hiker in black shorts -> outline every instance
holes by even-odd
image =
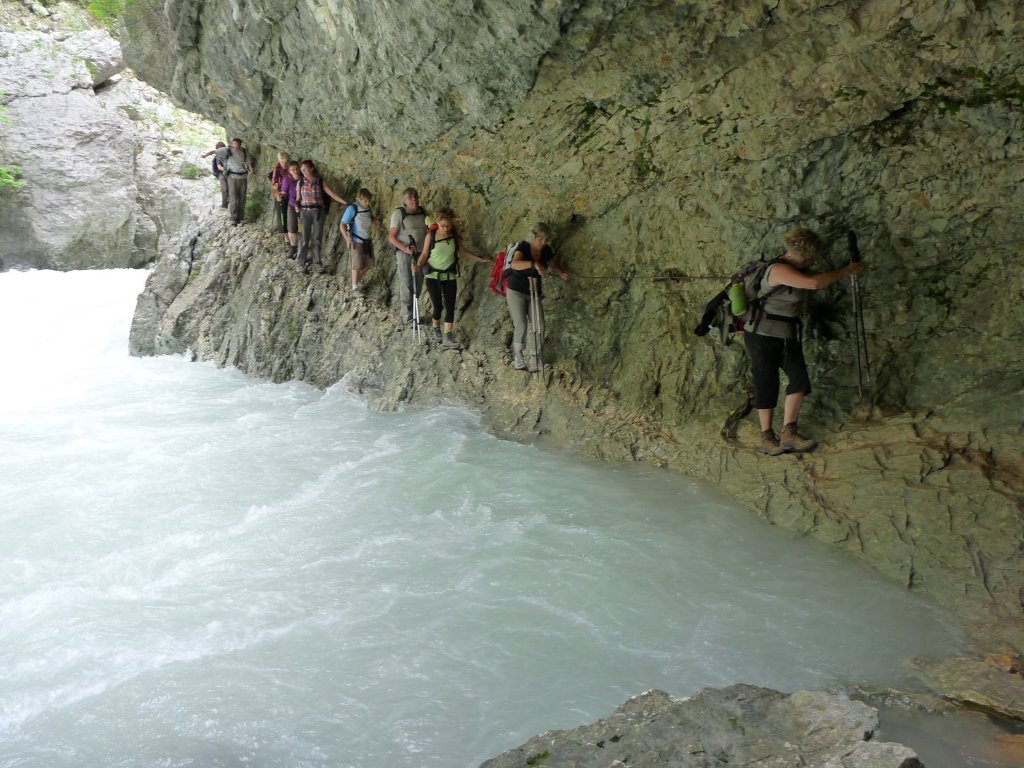
[[[822,244],[818,235],[810,229],[796,229],[784,234],[783,241],[786,251],[778,262],[770,265],[763,273],[756,293],[763,297],[762,314],[756,322],[748,325],[743,335],[751,360],[754,390],[754,406],[758,411],[761,433],[761,451],[769,455],[813,450],[817,442],[803,437],[797,431],[798,419],[804,398],[812,391],[802,348],[799,316],[807,293],[830,285],[845,277],[856,274],[864,268],[862,263],[851,263],[837,270],[824,273],[812,273],[804,271],[820,252]],[[784,403],[784,424],[780,438],[775,435],[772,424],[780,386],[779,369],[785,370],[788,381]]]

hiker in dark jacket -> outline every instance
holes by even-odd
[[[753,370],[754,406],[758,411],[761,433],[761,451],[770,455],[813,450],[817,442],[803,437],[798,433],[798,419],[804,398],[812,391],[801,343],[799,316],[807,293],[830,285],[863,269],[863,263],[851,263],[837,270],[824,273],[812,273],[805,270],[821,250],[821,239],[810,229],[796,229],[784,234],[783,241],[786,251],[779,262],[771,265],[764,272],[756,293],[764,298],[760,320],[745,329],[744,338]],[[785,371],[788,381],[784,403],[784,424],[781,437],[775,435],[772,424],[780,386],[779,369]]]
[[[534,329],[534,348],[530,357],[529,371],[534,372],[542,370],[543,364],[537,344],[544,331],[544,319],[540,278],[546,276],[549,269],[555,269],[564,281],[570,276],[554,259],[554,252],[550,245],[552,234],[550,227],[544,223],[538,223],[530,230],[530,240],[520,242],[509,266],[506,298],[514,328],[513,339],[513,366],[517,371],[529,368],[524,358],[527,330],[531,316],[538,319],[538,327]],[[536,306],[531,314],[530,278],[536,279]]]

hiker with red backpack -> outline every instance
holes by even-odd
[[[347,206],[347,201],[331,189],[321,178],[315,165],[311,160],[306,159],[299,164],[303,177],[296,182],[296,204],[301,230],[297,255],[297,263],[305,274],[309,274],[311,266],[315,266],[322,274],[324,270],[320,258],[323,224],[329,203],[329,197]]]
[[[432,337],[443,349],[458,350],[460,346],[453,336],[453,330],[460,256],[466,255],[478,262],[489,262],[470,251],[462,244],[456,231],[453,212],[446,207],[435,212],[434,222],[430,227],[419,258],[414,267],[414,272],[423,271],[425,285],[432,302]],[[443,334],[441,328],[442,312],[444,325]]]
[[[505,295],[514,327],[513,338],[513,369],[539,372],[543,367],[542,344],[544,328],[544,318],[542,302],[541,279],[553,268],[564,281],[570,276],[554,259],[554,253],[550,243],[553,237],[550,227],[541,221],[530,230],[530,241],[520,241],[506,261],[507,288]],[[528,325],[533,327],[534,346],[528,365],[524,357]]]
[[[817,442],[798,434],[798,420],[804,397],[812,392],[802,348],[800,314],[807,293],[826,287],[846,277],[859,273],[865,266],[856,260],[839,269],[822,274],[805,271],[822,249],[821,239],[814,231],[800,228],[787,232],[782,239],[786,251],[780,258],[772,260],[760,275],[754,288],[759,301],[758,315],[745,325],[743,336],[751,360],[754,394],[753,403],[758,412],[761,432],[761,451],[769,455],[813,450]],[[780,437],[776,436],[772,424],[780,386],[779,369],[786,373],[788,381],[784,403],[784,426]]]

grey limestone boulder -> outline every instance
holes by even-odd
[[[788,695],[773,690],[736,684],[724,689],[704,689],[691,698],[677,698],[661,691],[650,691],[627,701],[606,719],[568,731],[550,731],[482,764],[481,768],[523,768],[542,765],[546,768],[604,768],[627,765],[631,768],[703,768],[709,765],[756,765],[801,768],[919,768],[923,766],[912,749],[902,745],[870,741],[878,725],[877,712],[867,705],[822,692],[800,692]]]
[[[120,45],[108,34],[101,30],[89,30],[74,36],[76,53],[84,62],[86,68],[90,75],[93,87],[98,86],[106,82],[112,77],[122,72],[125,68],[125,62]]]
[[[196,201],[180,193],[178,184],[161,179],[151,155],[155,141],[141,120],[133,120],[127,103],[142,98],[130,77],[111,80],[125,68],[119,44],[105,31],[91,30],[73,34],[20,31],[0,33],[0,92],[9,120],[0,125],[0,162],[21,168],[22,187],[0,190],[0,267],[41,267],[61,269],[138,266],[152,261],[173,235],[196,218]],[[213,196],[203,196],[207,208]]]

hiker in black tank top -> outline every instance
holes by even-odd
[[[520,242],[509,266],[506,299],[514,327],[512,348],[513,352],[513,367],[518,370],[540,371],[543,366],[538,345],[544,331],[544,319],[540,278],[546,276],[549,269],[554,268],[563,280],[568,279],[569,274],[554,261],[554,252],[550,245],[553,235],[549,226],[541,221],[530,230],[530,240]],[[536,319],[538,327],[534,328],[534,345],[528,365],[524,356],[528,327],[531,323],[531,317]],[[537,279],[536,306],[531,309],[530,278]]]

